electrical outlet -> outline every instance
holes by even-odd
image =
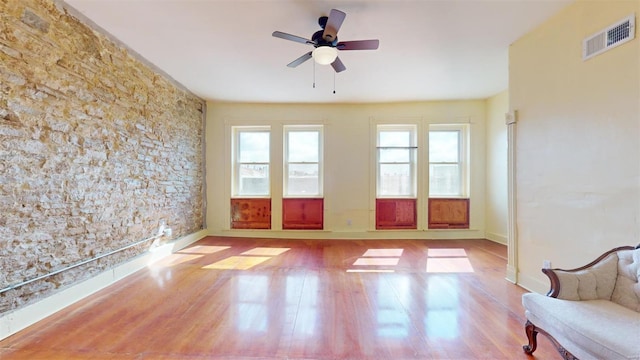
[[[164,234],[166,226],[166,224],[165,220],[161,220],[159,226],[158,232],[157,234],[158,236],[162,236]]]
[[[543,260],[543,265],[542,265],[544,269],[550,269],[551,267],[551,261],[549,260]]]

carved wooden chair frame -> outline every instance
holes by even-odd
[[[537,349],[537,334],[540,333],[547,337],[556,348],[564,360],[577,360],[579,359],[565,349],[554,337],[541,328],[532,323],[531,321],[527,320],[525,324],[525,330],[528,340],[528,344],[523,346],[523,349],[526,354],[531,355]],[[611,254],[623,250],[631,250],[640,248],[640,243],[637,247],[629,246],[624,246],[615,248],[606,252],[593,261],[586,265],[578,268],[566,270],[567,269],[542,269],[542,272],[547,275],[550,281],[550,289],[546,295],[550,297],[557,298],[560,292],[560,281],[555,271],[572,272],[581,271],[590,268],[604,259]]]

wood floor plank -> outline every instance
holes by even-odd
[[[525,291],[505,280],[506,247],[486,240],[305,240],[208,237],[0,342],[0,358],[6,359],[388,359],[533,359],[523,353],[521,346],[526,342],[521,296]],[[555,349],[544,339],[540,339],[536,358],[560,359]]]

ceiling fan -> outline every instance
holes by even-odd
[[[347,69],[337,55],[337,50],[374,50],[378,48],[379,44],[379,39],[366,40],[344,41],[338,41],[337,34],[346,16],[345,12],[335,9],[331,9],[329,16],[321,16],[318,20],[321,30],[317,31],[312,35],[311,40],[301,37],[278,31],[273,31],[272,36],[313,46],[316,48],[305,54],[288,64],[287,66],[293,68],[312,58],[317,63],[323,65],[331,64],[334,70],[339,73]]]

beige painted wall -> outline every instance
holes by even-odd
[[[525,287],[541,292],[548,290],[548,281],[540,271],[544,259],[551,260],[553,267],[569,268],[584,265],[606,250],[621,245],[639,243],[640,235],[640,40],[636,39],[586,61],[581,58],[582,40],[633,13],[640,14],[640,1],[578,1],[512,45],[510,51],[510,107],[518,111],[516,161],[517,201],[517,235],[519,282]]]
[[[290,104],[286,105],[244,104],[209,102],[207,114],[207,175],[208,203],[207,224],[211,234],[231,236],[259,236],[323,238],[484,238],[485,222],[485,140],[485,127],[486,105],[482,99],[471,101],[423,102],[388,104]],[[374,131],[376,122],[416,123],[420,125],[419,131],[426,134],[428,123],[449,123],[456,122],[471,123],[471,157],[473,180],[470,187],[471,199],[471,230],[425,230],[427,226],[426,201],[419,202],[419,231],[375,231],[374,211],[375,185],[374,150],[375,142]],[[325,179],[324,183],[325,205],[325,231],[282,231],[277,229],[281,223],[282,167],[280,160],[272,160],[272,195],[273,231],[229,231],[230,164],[229,141],[230,137],[229,128],[233,125],[268,124],[272,126],[272,159],[282,159],[282,124],[321,123],[325,125]],[[421,186],[419,191],[426,200],[426,186]],[[424,167],[418,172],[425,176]]]
[[[486,182],[486,201],[485,205],[486,223],[486,238],[505,244],[507,243],[507,138],[507,127],[505,123],[505,113],[509,110],[508,92],[506,90],[493,96],[486,101]]]

